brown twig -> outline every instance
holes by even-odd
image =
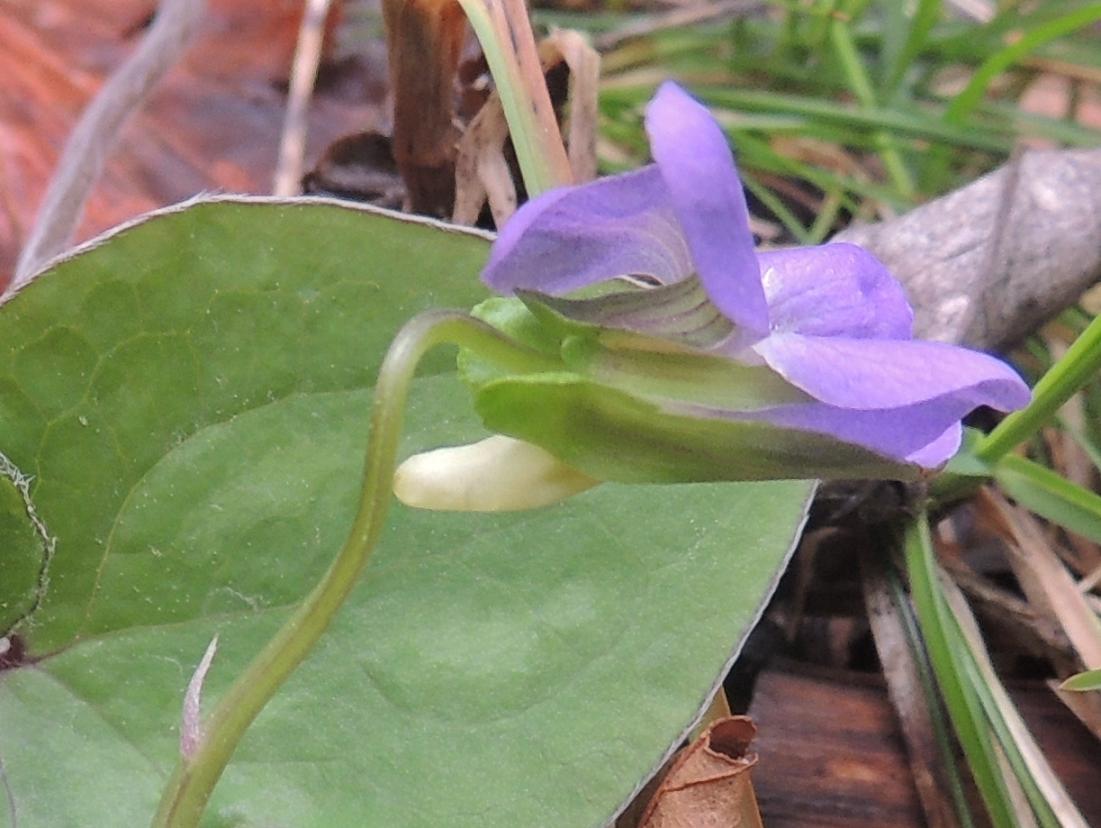
[[[69,138],[59,160],[57,170],[48,187],[34,225],[18,260],[8,292],[14,291],[27,282],[48,261],[66,249],[81,217],[85,203],[102,170],[106,159],[121,129],[171,67],[179,60],[199,26],[205,7],[205,0],[162,0],[150,29],[135,51],[110,78],[84,111]]]
[[[299,32],[292,66],[286,111],[272,191],[274,196],[292,196],[300,193],[307,126],[306,116],[316,80],[321,57],[324,38],[324,27],[332,0],[306,0]]]

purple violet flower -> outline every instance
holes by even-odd
[[[646,110],[646,126],[655,163],[636,171],[546,193],[523,206],[501,232],[482,278],[497,293],[518,295],[536,311],[538,304],[569,321],[668,342],[674,351],[727,359],[733,371],[751,371],[789,389],[750,406],[681,405],[679,413],[823,435],[895,461],[931,468],[943,464],[959,449],[962,417],[982,404],[1007,412],[1028,404],[1029,388],[1010,367],[989,355],[946,344],[912,339],[912,312],[901,286],[872,254],[854,245],[836,244],[756,253],[744,193],[725,138],[708,111],[676,85],[666,81]],[[644,275],[661,286],[631,293],[626,301],[551,299],[627,275]],[[705,302],[694,301],[702,286]]]

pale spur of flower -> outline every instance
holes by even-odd
[[[724,135],[707,110],[676,85],[666,82],[646,109],[646,127],[655,163],[640,170],[546,193],[523,206],[499,234],[482,278],[495,292],[518,298],[488,300],[475,313],[521,343],[561,359],[561,371],[505,374],[466,354],[463,361],[481,419],[495,432],[540,445],[560,460],[595,479],[635,482],[760,479],[795,477],[907,479],[946,462],[960,447],[962,416],[983,404],[1006,412],[1027,405],[1030,390],[1010,367],[989,355],[951,345],[912,339],[913,314],[900,285],[871,253],[846,243],[756,253],[743,190]]]
[[[475,444],[442,448],[415,455],[401,465],[395,475],[393,490],[398,499],[410,506],[452,511],[507,511],[519,508],[535,508],[554,503],[592,487],[600,483],[556,459],[553,455],[536,445],[500,435],[495,435]]]

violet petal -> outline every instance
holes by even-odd
[[[941,465],[951,459],[959,450],[962,443],[963,429],[961,422],[954,422],[947,428],[943,434],[918,451],[913,452],[906,458],[911,462],[926,468],[934,468]]]
[[[604,178],[585,185],[553,189],[524,204],[499,233],[482,280],[497,293],[510,294],[520,288],[558,295],[621,275],[647,274],[664,283],[674,282],[694,272],[691,259],[661,174],[653,165],[630,173]]]
[[[760,252],[758,258],[773,331],[798,333],[810,335],[882,339],[911,339],[913,314],[902,287],[881,262],[867,250],[852,244],[837,243],[823,246]]]
[[[862,409],[895,409],[950,396],[967,404],[963,413],[981,405],[988,405],[1003,411],[1013,410],[1027,404],[1030,398],[1029,389],[1012,368],[995,358],[982,353],[942,343],[916,340],[880,340],[806,336],[800,334],[776,333],[752,346],[780,375],[821,402],[841,408]]]
[[[695,269],[712,301],[730,320],[747,329],[763,333],[768,330],[768,312],[748,220],[748,211],[743,190],[725,137],[707,109],[673,83],[665,82],[646,109],[646,126],[652,152],[670,194],[673,208],[691,252]]]
[[[959,420],[974,407],[969,402],[959,397],[947,396],[914,405],[891,410],[872,410],[862,411],[816,403],[778,407],[768,410],[733,414],[735,419],[766,421],[776,426],[831,435],[844,442],[862,446],[885,456],[931,468],[948,460],[958,450],[962,432]]]

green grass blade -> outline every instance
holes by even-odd
[[[981,150],[1002,154],[1008,153],[1012,148],[1012,139],[1003,134],[988,134],[947,124],[938,118],[934,112],[915,109],[889,108],[882,107],[855,109],[841,105],[833,100],[771,92],[700,85],[692,88],[710,103],[723,108],[778,112],[803,115],[829,123],[841,124],[850,129],[884,129],[912,137],[949,144],[956,147]]]
[[[959,588],[952,582],[941,582],[944,603],[950,614],[959,648],[960,660],[965,667],[991,727],[1008,762],[1032,809],[1033,815],[1043,828],[1089,828],[1045,758],[996,673],[988,655],[976,622]]]
[[[1101,369],[1101,316],[1094,319],[1082,334],[1076,338],[1063,356],[1040,379],[1033,390],[1033,401],[1025,408],[1009,415],[987,436],[977,443],[974,454],[980,460],[988,464],[995,464],[1013,448],[1031,437],[1054,416],[1058,409],[1075,393],[1094,378]]]
[[[1076,674],[1068,678],[1060,685],[1060,689],[1078,692],[1096,691],[1101,689],[1101,669],[1095,669]]]
[[[890,35],[895,24],[890,20],[884,35],[884,48],[885,78],[881,88],[881,99],[890,101],[899,90],[906,73],[925,46],[929,35],[941,13],[941,0],[920,0],[910,19],[905,39],[896,49],[893,44],[894,40]],[[905,4],[899,3],[888,3],[889,9],[898,11],[897,17],[903,16]]]
[[[997,828],[1015,828],[1015,821],[1009,806],[1009,792],[999,766],[997,752],[974,688],[966,680],[966,673],[961,663],[952,618],[941,594],[936,564],[927,519],[923,515],[907,527],[904,540],[904,552],[915,608],[937,680],[958,738],[993,825]]]
[[[961,124],[981,101],[992,81],[1005,70],[1044,44],[1101,20],[1101,3],[1091,3],[1069,13],[1043,23],[1028,30],[1017,40],[989,57],[977,70],[968,84],[949,107],[945,114],[946,121]]]
[[[1043,518],[1096,542],[1101,543],[1101,496],[1070,481],[1044,466],[1016,455],[1007,455],[995,466],[994,477],[1004,490],[1019,503]]]
[[[945,111],[944,118],[946,123],[962,126],[982,101],[990,85],[996,77],[1023,58],[1045,44],[1101,20],[1101,3],[1091,3],[1062,16],[1026,27],[1024,34],[1014,42],[991,55],[980,65],[963,91],[959,93]],[[928,156],[922,170],[921,180],[926,186],[942,177],[949,164],[947,149],[936,146]]]
[[[973,828],[974,822],[957,763],[955,750],[951,738],[951,723],[946,716],[947,712],[937,692],[936,680],[926,645],[911,603],[908,599],[898,570],[893,562],[886,564],[888,588],[904,629],[926,705],[929,711],[935,741],[949,788],[954,809],[960,828]]]
[[[743,171],[741,177],[745,188],[773,213],[789,232],[802,244],[809,244],[811,236],[808,230],[783,202],[773,192],[756,180],[754,176]]]
[[[841,65],[854,95],[864,108],[869,109],[876,107],[877,99],[866,70],[854,43],[848,23],[841,19],[834,19],[830,25],[830,37],[834,53]],[[892,183],[904,197],[911,198],[915,191],[914,180],[900,153],[892,135],[883,130],[877,130],[872,137]]]

